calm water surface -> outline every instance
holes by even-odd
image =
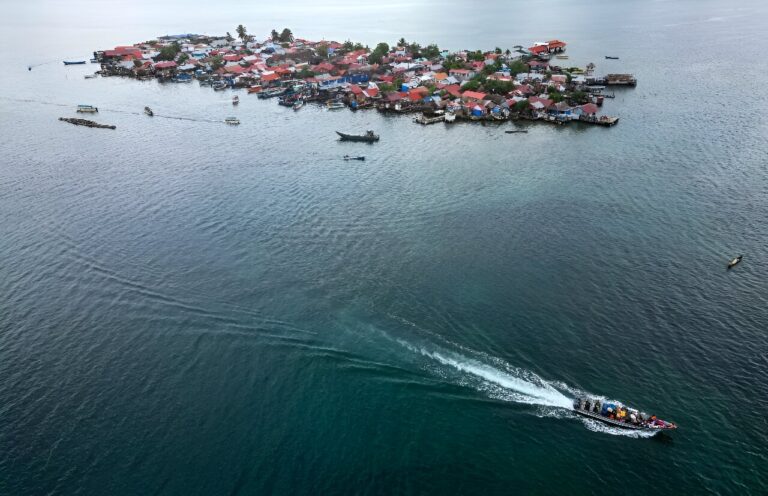
[[[768,282],[768,145],[766,64],[761,45],[768,8],[763,2],[669,1],[492,2],[483,7],[461,1],[361,5],[348,1],[260,6],[247,2],[31,2],[10,3],[0,24],[3,68],[0,74],[0,388],[0,494],[606,494],[765,494],[768,490]],[[392,42],[401,36],[454,49],[506,47],[557,37],[569,42],[570,63],[597,62],[599,72],[632,71],[640,80],[637,89],[619,90],[604,110],[622,119],[615,128],[529,126],[529,134],[505,135],[509,125],[416,126],[406,117],[386,117],[373,112],[328,112],[314,105],[295,112],[244,94],[235,109],[228,91],[115,79],[82,79],[94,66],[63,67],[61,60],[167,33],[232,31],[242,21],[255,35],[288,26],[300,37]],[[630,437],[575,418],[562,407],[582,391],[622,400],[680,423],[674,436]],[[82,102],[99,106],[98,121],[117,125],[117,131],[78,128],[56,121]],[[383,138],[374,146],[338,143],[333,130],[375,129]],[[745,262],[726,273],[726,259],[742,252]],[[347,154],[366,154],[366,162],[343,162]],[[221,121],[233,114],[243,125],[227,128]],[[152,120],[140,112],[146,104],[157,112]]]

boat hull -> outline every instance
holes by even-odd
[[[379,135],[368,136],[354,135],[350,135],[336,131],[339,136],[341,141],[366,142],[371,143],[375,142],[379,140]]]
[[[637,425],[627,422],[623,422],[603,416],[597,413],[589,412],[575,408],[571,410],[577,414],[592,419],[608,425],[626,430],[641,432],[669,432],[675,430],[677,427],[654,427],[641,425]]]

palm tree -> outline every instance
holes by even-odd
[[[245,43],[248,37],[246,28],[241,24],[237,26],[236,31],[237,34],[240,39]]]
[[[280,41],[283,42],[290,42],[294,41],[294,37],[290,29],[288,28],[284,28],[284,29],[279,36]]]
[[[277,29],[273,29],[271,32],[271,37],[272,41],[277,41],[279,38],[279,33],[275,30]]]
[[[398,46],[404,47],[408,44],[407,43],[404,37],[401,37],[398,41]]]

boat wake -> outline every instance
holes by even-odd
[[[444,350],[437,351],[415,346],[402,340],[397,340],[401,345],[414,352],[433,360],[434,364],[428,366],[435,374],[454,381],[460,385],[469,387],[483,392],[491,398],[525,404],[566,409],[571,410],[572,400],[552,385],[534,373],[514,367],[500,360],[483,357],[485,360],[478,358],[470,358],[461,354]],[[491,364],[486,361],[496,362]]]

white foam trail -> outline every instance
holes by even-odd
[[[635,438],[650,438],[657,434],[660,431],[639,431],[614,427],[608,425],[591,419],[580,417],[586,428],[591,431],[605,434]]]
[[[570,409],[573,401],[535,374],[507,366],[508,372],[474,359],[469,358],[453,353],[432,351],[421,348],[399,340],[402,345],[413,351],[450,367],[469,376],[460,379],[460,383],[483,390],[491,396],[500,399],[522,403]],[[472,378],[479,382],[472,385]]]

